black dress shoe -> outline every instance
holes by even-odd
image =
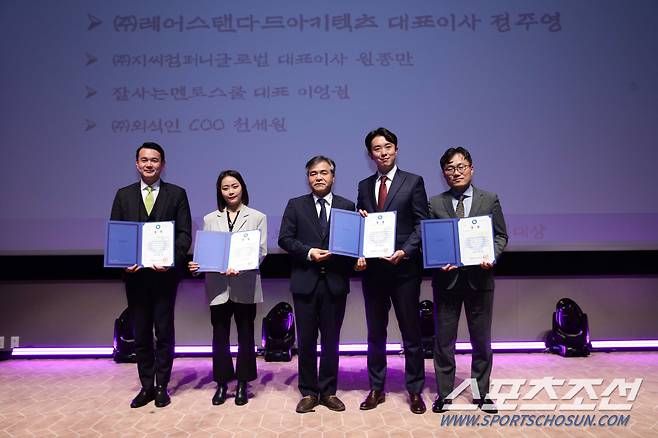
[[[344,403],[335,395],[326,395],[321,397],[318,404],[325,406],[329,409],[333,411],[344,411],[345,407]]]
[[[144,406],[155,399],[155,392],[153,389],[147,390],[142,388],[135,398],[131,401],[130,408],[138,408]]]
[[[497,414],[498,412],[497,405],[496,407],[495,402],[488,398],[483,398],[485,399],[473,399],[473,404],[476,404],[480,410],[481,409],[484,412],[490,414]]]
[[[237,387],[236,389],[235,404],[239,406],[244,405],[248,402],[247,389],[247,382],[243,381],[238,381]]]
[[[409,393],[409,399],[410,409],[412,413],[417,414],[422,414],[426,412],[426,406],[424,402],[420,393]]]
[[[155,396],[154,398],[155,402],[155,406],[159,408],[167,406],[171,403],[171,399],[168,392],[166,387],[162,386],[157,386],[155,392]]]
[[[316,396],[312,396],[304,396],[298,403],[296,407],[296,413],[303,413],[314,412],[314,408],[319,404],[318,398]]]
[[[449,410],[447,405],[448,405],[452,404],[452,400],[448,399],[442,399],[439,397],[437,397],[432,406],[432,411],[435,413],[443,413]]]
[[[377,406],[385,401],[385,392],[381,390],[371,390],[365,399],[360,405],[360,410],[370,410],[376,408]]]
[[[218,386],[216,391],[212,399],[212,404],[215,405],[220,405],[224,403],[226,399],[227,391],[227,386],[226,384],[218,383]]]

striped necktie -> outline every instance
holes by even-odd
[[[464,196],[463,194],[459,196],[457,205],[455,211],[458,218],[463,218],[465,217],[465,213],[464,204],[465,194]]]

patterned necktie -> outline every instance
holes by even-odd
[[[150,215],[154,205],[154,202],[153,189],[150,185],[145,188],[148,192],[144,200],[145,210],[146,208],[147,215]]]
[[[327,218],[326,205],[327,201],[323,198],[319,198],[317,202],[319,203],[320,207],[319,219],[321,236],[325,236],[327,234],[328,222]]]
[[[387,189],[386,182],[388,178],[384,175],[383,174],[380,178],[380,185],[378,195],[377,210],[379,211],[383,211],[387,196]]]
[[[457,205],[455,211],[458,218],[464,218],[465,216],[464,202],[465,194],[464,196],[463,194],[459,196]]]

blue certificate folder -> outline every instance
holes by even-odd
[[[106,238],[104,258],[104,266],[121,268],[128,267],[135,265],[142,265],[141,255],[142,241],[142,230],[145,223],[141,222],[119,221],[108,221],[106,229]]]
[[[194,256],[194,261],[200,265],[198,272],[224,272],[228,269],[231,234],[233,233],[226,232],[206,231],[198,230],[195,237]]]
[[[333,208],[332,207],[330,215],[330,225],[329,248],[330,253],[358,258],[363,256],[363,244],[364,218],[357,212]]]
[[[458,227],[458,219],[434,219],[421,221],[421,231],[423,260],[424,268],[438,268],[448,264],[457,266],[461,266],[460,258]]]
[[[447,264],[458,266],[463,266],[462,257],[460,250],[459,224],[460,220],[473,220],[478,219],[475,217],[459,219],[455,218],[447,219],[439,219],[425,220],[421,221],[421,233],[424,268],[439,268]]]

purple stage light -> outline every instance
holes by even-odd
[[[613,340],[611,341],[591,341],[592,347],[595,349],[615,349],[617,348],[628,349],[658,348],[658,340],[633,340],[621,341]]]
[[[113,347],[21,347],[12,349],[12,357],[25,357],[48,356],[92,356],[97,357],[112,356],[113,352]]]
[[[112,347],[20,347],[12,350],[12,357],[61,357],[65,356],[72,357],[78,356],[111,357],[113,352]],[[601,341],[592,341],[592,347],[596,350],[635,349],[658,349],[658,340],[603,340]],[[515,341],[513,342],[492,342],[492,350],[497,351],[543,351],[546,347],[542,341]],[[202,346],[178,346],[174,349],[177,354],[212,354],[212,347],[208,345]],[[356,344],[342,344],[338,347],[341,353],[367,353],[367,344],[363,343]],[[393,353],[401,351],[403,346],[399,343],[387,343],[385,351]],[[471,352],[471,345],[467,342],[457,342],[456,350],[462,352]],[[238,349],[236,344],[230,347],[231,353],[237,353]],[[320,345],[316,348],[320,352]]]

